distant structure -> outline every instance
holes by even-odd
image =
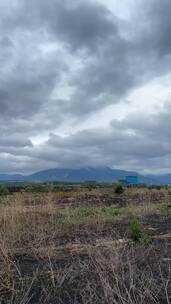
[[[139,183],[138,176],[132,176],[134,175],[130,176],[126,176],[125,179],[121,179],[118,181],[122,186],[126,186],[137,185]]]
[[[134,185],[138,184],[138,176],[126,176],[126,181],[127,185]]]

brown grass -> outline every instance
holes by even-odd
[[[161,203],[148,200],[137,204],[137,194],[143,196],[143,192],[128,189],[128,205],[123,208],[116,206],[86,206],[76,207],[62,206],[58,204],[58,199],[66,195],[65,193],[31,194],[24,193],[2,198],[0,206],[0,303],[22,304],[31,303],[81,303],[85,304],[100,303],[108,304],[145,303],[171,303],[171,288],[170,284],[171,266],[171,243],[155,237],[153,243],[136,245],[128,240],[128,226],[131,219],[135,217],[143,223],[146,218],[158,217],[163,221],[169,221],[170,216],[168,193],[165,193]],[[149,191],[145,196],[150,197]]]

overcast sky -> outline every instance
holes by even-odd
[[[158,173],[171,172],[171,17],[171,0],[165,0],[27,0],[0,0],[0,138],[0,173],[28,173],[47,168],[63,167],[106,166],[128,170],[135,170],[142,173]]]

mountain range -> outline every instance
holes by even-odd
[[[126,176],[131,175],[137,176],[140,183],[153,184],[171,184],[171,174],[161,175],[151,175],[145,176],[133,171],[128,171],[113,169],[106,167],[98,168],[86,167],[78,169],[71,169],[61,168],[49,169],[37,172],[30,175],[23,175],[17,174],[13,175],[7,174],[0,174],[0,181],[24,181],[43,182],[52,181],[75,182],[81,182],[88,181],[107,182],[115,182],[120,179],[124,179]]]

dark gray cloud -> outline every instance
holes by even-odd
[[[117,23],[115,22],[117,18],[113,16],[105,6],[93,1],[83,1],[53,0],[50,3],[45,0],[37,1],[32,0],[28,1],[23,1],[20,6],[17,7],[18,11],[11,18],[11,25],[17,29],[36,30],[45,30],[50,34],[54,36],[53,38],[62,40],[70,50],[74,52],[83,49],[95,51],[95,49],[99,48],[99,44],[103,43],[104,40],[117,34],[118,30]]]
[[[134,87],[149,79],[157,73],[161,73],[163,68],[168,69],[168,60],[164,61],[160,64],[158,58],[160,43],[156,46],[157,41],[156,32],[162,23],[162,16],[158,15],[157,20],[161,20],[158,25],[153,17],[151,21],[146,23],[150,25],[140,32],[141,26],[145,22],[151,7],[150,5],[146,15],[140,18],[139,24],[134,24],[134,18],[132,22],[136,28],[133,29],[136,34],[133,39],[131,33],[125,38],[119,26],[121,23],[108,9],[97,2],[87,1],[77,1],[73,3],[69,1],[54,0],[49,3],[45,0],[41,1],[32,1],[18,1],[13,11],[6,13],[9,19],[3,18],[2,28],[4,32],[7,23],[7,33],[10,37],[6,37],[4,45],[8,45],[7,41],[14,40],[14,44],[12,56],[14,59],[12,63],[12,80],[7,74],[8,80],[3,89],[3,94],[8,95],[7,101],[2,99],[2,107],[6,113],[13,115],[22,115],[26,114],[25,107],[29,102],[29,109],[31,114],[38,110],[42,103],[50,100],[53,89],[59,85],[62,72],[62,63],[64,64],[66,57],[72,55],[81,62],[81,66],[75,72],[74,67],[74,59],[70,58],[66,74],[67,84],[73,88],[74,92],[70,97],[69,102],[65,99],[62,108],[58,99],[53,102],[59,105],[59,112],[68,112],[74,115],[84,115],[95,111],[109,104],[118,102]],[[63,52],[54,51],[49,58],[47,54],[43,56],[40,49],[42,45],[46,46],[49,43],[58,43],[63,45]],[[11,94],[16,104],[16,111],[12,110],[11,106]],[[167,47],[167,39],[162,43],[162,47]],[[16,54],[20,54],[20,58],[16,58]]]
[[[152,0],[145,4],[142,1],[142,15],[144,27],[144,29],[146,36],[146,43],[147,43],[152,46],[153,50],[155,50],[159,55],[161,57],[170,55],[171,51],[171,43],[170,39],[171,25],[170,13],[171,9],[171,2],[168,0],[162,0],[164,1],[156,0]]]
[[[94,51],[99,48],[99,44],[103,44],[104,41],[108,38],[116,35],[118,31],[117,26],[115,23],[115,19],[104,6],[87,1],[81,1],[76,4],[72,4],[71,1],[55,1],[54,6],[50,7],[49,14],[49,24],[55,36],[60,37],[61,40],[65,42],[68,47],[73,51],[81,50],[83,48]],[[43,11],[43,15],[47,16],[47,1],[45,7],[46,10]],[[53,9],[56,8],[56,10]]]
[[[37,112],[42,105],[50,100],[51,94],[55,84],[59,81],[62,71],[64,67],[59,61],[56,57],[56,54],[50,58],[45,57],[35,51],[32,55],[32,48],[23,46],[23,50],[20,54],[16,54],[17,48],[13,51],[13,56],[20,57],[13,60],[12,65],[8,71],[8,56],[6,57],[7,65],[3,68],[4,71],[0,77],[1,78],[0,91],[0,103],[1,111],[0,115],[4,115],[12,117],[21,117],[19,118],[27,117]]]
[[[171,44],[170,40],[171,24],[170,14],[171,4],[169,0],[151,0],[147,3],[143,0],[138,1],[129,20],[123,20],[105,6],[98,1],[44,0],[14,0],[12,4],[6,0],[1,0],[0,7],[0,127],[2,135],[0,141],[0,169],[10,171],[33,171],[44,167],[63,166],[98,165],[121,166],[126,168],[142,170],[149,167],[151,161],[151,168],[159,159],[165,168],[169,166],[170,154],[169,132],[171,111],[169,106],[160,114],[129,115],[122,122],[112,121],[110,128],[97,130],[83,130],[63,138],[55,135],[62,124],[66,126],[74,119],[78,124],[91,115],[111,104],[116,104],[127,99],[130,92],[151,80],[170,73],[171,65]],[[31,141],[32,136],[41,136],[49,134],[49,140],[42,144],[34,146]]]
[[[17,148],[32,147],[32,144],[30,140],[25,138],[24,137],[24,136],[19,135],[14,137],[13,135],[9,136],[3,136],[1,133],[1,137],[0,146],[4,147],[8,147],[8,146]]]
[[[150,171],[151,166],[154,169],[159,170],[163,170],[163,159],[165,159],[165,167],[170,168],[171,152],[170,133],[171,123],[170,119],[171,111],[171,107],[169,103],[161,113],[151,115],[146,113],[138,117],[136,113],[127,115],[127,117],[121,121],[113,121],[110,127],[98,129],[80,131],[72,135],[66,137],[62,137],[51,134],[49,140],[40,147],[34,151],[32,157],[44,160],[47,164],[49,161],[55,163],[59,166],[70,167],[75,166],[77,167],[90,165],[95,166],[105,165],[130,169],[141,170],[145,169]],[[155,167],[157,160],[157,166]]]
[[[10,165],[16,168],[21,158],[21,162],[18,167],[17,171],[30,172],[44,168],[55,167],[57,166],[62,167],[100,166],[109,166],[117,168],[122,168],[141,171],[148,170],[161,171],[170,169],[171,153],[170,132],[171,124],[170,120],[171,110],[170,104],[168,104],[161,113],[151,115],[147,113],[137,117],[136,113],[127,115],[127,117],[121,121],[113,121],[110,127],[97,129],[85,130],[63,137],[51,134],[48,140],[44,143],[35,147],[24,141],[21,144],[25,145],[25,149],[16,146],[12,148],[5,147],[4,142],[0,148],[0,152],[5,152],[9,154],[5,157],[9,162],[6,169]]]

